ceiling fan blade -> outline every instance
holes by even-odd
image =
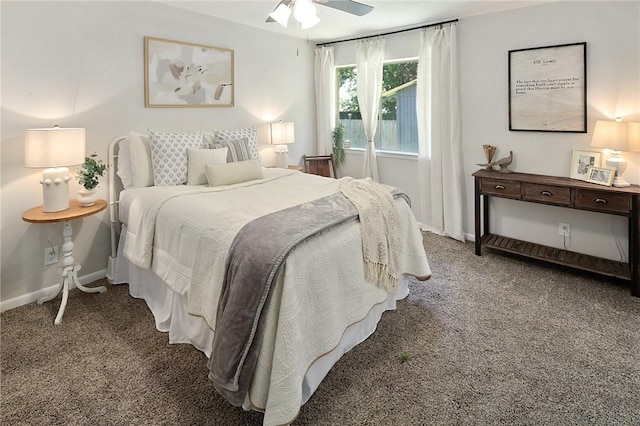
[[[324,1],[320,0],[316,3],[329,7],[359,16],[362,16],[367,14],[373,10],[373,7],[368,5],[351,0],[330,0]]]

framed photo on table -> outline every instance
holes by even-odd
[[[579,43],[514,50],[509,51],[508,64],[509,70],[509,130],[520,131],[569,132],[587,133],[586,86],[586,42]]]
[[[596,167],[588,167],[586,182],[588,182],[607,186],[611,186],[613,182],[615,175],[615,169]]]
[[[573,150],[570,173],[569,177],[573,179],[586,180],[589,167],[601,167],[601,152],[591,151]]]
[[[145,107],[232,107],[234,103],[234,51],[229,49],[150,37],[144,37],[145,81]]]

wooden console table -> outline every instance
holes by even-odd
[[[502,173],[495,171],[480,170],[474,173],[475,183],[475,254],[480,255],[483,246],[524,256],[631,281],[631,294],[640,298],[640,186],[636,185],[624,188],[608,187],[567,178],[523,173]],[[629,263],[624,263],[519,240],[490,233],[489,226],[489,196],[603,213],[628,217],[629,247],[628,253]]]

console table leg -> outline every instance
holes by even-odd
[[[640,195],[636,195],[632,197],[632,204],[631,215],[629,221],[629,261],[631,272],[631,294],[636,297],[640,297],[640,216]]]
[[[480,219],[481,209],[480,203],[481,195],[480,180],[477,178],[475,178],[475,189],[474,193],[475,205],[475,254],[481,257],[481,217]]]

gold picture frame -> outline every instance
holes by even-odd
[[[586,180],[588,169],[590,167],[600,167],[601,163],[602,153],[597,151],[573,150],[569,177],[573,179]]]
[[[585,180],[587,182],[608,186],[612,185],[615,175],[616,170],[615,169],[599,167],[589,167],[587,172],[587,176]]]
[[[230,49],[191,43],[176,41],[146,36],[144,40],[145,82],[145,107],[151,108],[184,107],[234,107],[234,51]]]

